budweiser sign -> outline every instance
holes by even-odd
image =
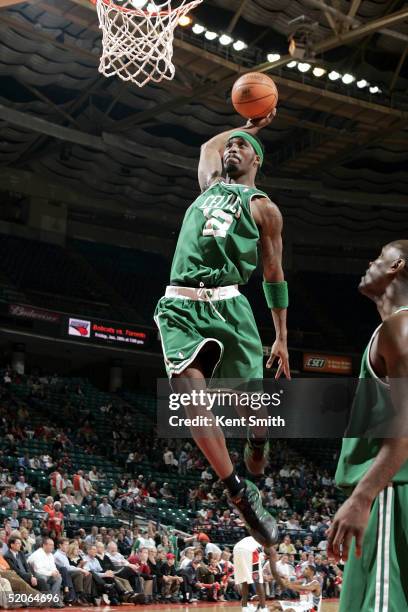
[[[29,319],[42,321],[52,323],[60,323],[60,315],[52,312],[28,306],[17,304],[9,304],[9,312],[12,316]]]

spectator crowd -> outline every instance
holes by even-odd
[[[154,436],[134,439],[132,448],[122,429],[129,429],[133,412],[121,403],[119,424],[115,399],[100,407],[100,414],[114,422],[112,441],[98,440],[90,413],[86,413],[86,398],[80,384],[73,389],[83,407],[77,428],[72,420],[72,411],[63,409],[65,427],[46,411],[44,398],[52,387],[64,390],[66,383],[57,376],[19,377],[7,369],[0,387],[0,434],[4,442],[0,455],[0,509],[5,516],[0,535],[0,592],[3,598],[17,592],[30,598],[12,605],[50,606],[134,603],[211,601],[235,600],[240,597],[234,582],[232,548],[235,542],[246,535],[243,524],[230,505],[224,488],[195,446],[187,440],[159,440]],[[341,500],[330,474],[331,466],[317,466],[284,441],[275,440],[271,447],[270,459],[265,475],[258,484],[266,507],[276,516],[280,529],[278,572],[285,578],[300,577],[305,564],[315,566],[325,597],[337,597],[341,588],[342,569],[327,558],[326,532]],[[184,506],[192,519],[177,536],[172,528],[157,527],[148,520],[150,509],[163,502],[176,507]],[[90,456],[114,456],[122,472],[103,494],[106,477],[100,466],[78,469],[72,463],[72,452],[79,447]],[[268,597],[296,598],[295,592],[279,590],[266,563],[265,569]],[[22,452],[19,447],[28,440],[47,441],[47,450],[42,453]],[[245,473],[242,448],[232,450],[232,458],[238,473]],[[73,509],[88,519],[88,529],[77,528],[71,518]],[[20,382],[30,389],[23,402],[9,388]],[[48,475],[41,485],[31,480],[31,474],[39,470]],[[34,423],[30,416],[34,410],[41,414],[41,423]],[[182,483],[186,474],[194,476],[192,485]],[[175,476],[181,482],[177,490],[172,486]],[[144,473],[147,454],[151,473]]]

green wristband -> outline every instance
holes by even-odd
[[[288,286],[286,281],[271,283],[263,281],[263,288],[267,304],[270,309],[279,308],[284,309],[288,307],[289,303],[288,290]]]

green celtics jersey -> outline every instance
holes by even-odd
[[[267,197],[263,191],[240,184],[232,184],[221,181],[215,183],[197,197],[188,209],[185,215],[179,236],[171,270],[171,284],[182,286],[199,286],[214,287],[246,283],[257,264],[257,244],[259,237],[259,232],[251,213],[250,206],[251,199],[256,196]]]
[[[370,351],[372,343],[381,326],[375,331],[363,355],[359,378],[373,380],[377,384],[364,384],[362,379],[358,386],[355,395],[352,408],[350,426],[351,431],[369,431],[386,422],[389,417],[391,404],[389,385],[377,377],[370,363]],[[338,485],[345,488],[355,487],[369,469],[380,450],[382,441],[377,438],[353,438],[343,438],[341,452],[335,478]],[[408,462],[406,462],[392,480],[397,483],[408,483]],[[408,310],[407,306],[398,310]]]

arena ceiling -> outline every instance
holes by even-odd
[[[228,93],[239,73],[255,69],[268,72],[278,85],[280,97],[278,115],[271,128],[261,134],[267,148],[267,161],[259,184],[279,203],[291,228],[306,245],[316,231],[336,231],[340,244],[349,236],[349,242],[364,245],[366,233],[375,232],[390,240],[400,231],[408,204],[408,56],[408,10],[404,1],[331,0],[205,0],[192,17],[218,33],[225,32],[248,43],[247,50],[240,53],[192,33],[191,28],[178,28],[175,44],[176,78],[163,85],[140,88],[115,78],[107,79],[97,73],[101,39],[95,10],[88,0],[35,0],[23,3],[12,0],[0,0],[0,157],[2,184],[17,191],[23,188],[16,177],[34,175],[40,187],[48,182],[63,186],[72,218],[103,223],[103,214],[114,227],[138,230],[142,221],[151,233],[174,232],[188,204],[197,194],[196,168],[200,144],[217,132],[242,124],[232,109]],[[378,86],[382,93],[370,94],[368,90],[313,77],[288,68],[288,37],[297,27],[309,29],[314,64],[342,73],[347,72]],[[270,65],[266,58],[268,52],[280,53],[281,59]]]

